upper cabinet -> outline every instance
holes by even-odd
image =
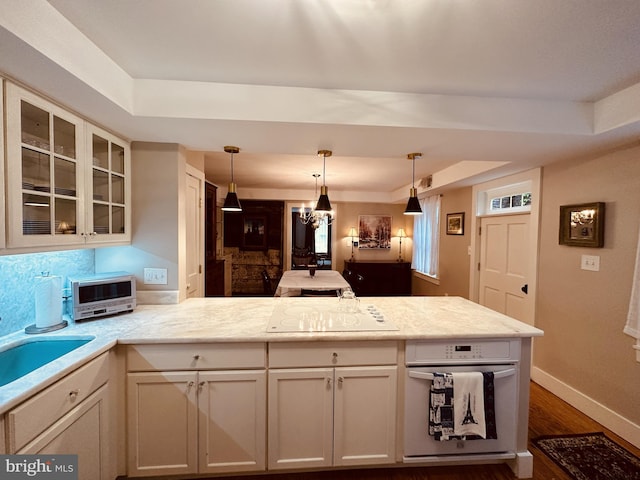
[[[88,203],[87,220],[89,236],[95,236],[92,240],[110,242],[115,241],[130,242],[131,209],[130,204],[131,191],[130,184],[130,150],[128,144],[107,132],[87,123],[87,143],[91,167],[87,169],[87,195]]]
[[[0,251],[4,249],[5,245],[5,194],[3,186],[5,185],[4,174],[5,162],[4,133],[4,108],[3,103],[5,102],[0,101]],[[0,92],[4,92],[4,80],[0,77]]]
[[[7,248],[18,248],[61,246],[81,246],[115,242],[130,243],[130,149],[127,143],[91,125],[78,117],[24,89],[7,82],[6,86],[7,198]]]

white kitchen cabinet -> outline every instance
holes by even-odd
[[[25,89],[7,81],[6,85],[7,247],[28,249],[34,247],[97,245],[102,242],[130,242],[130,149],[128,144],[91,125],[79,117]]]
[[[345,342],[333,344],[270,344],[268,421],[269,441],[268,466],[271,470],[344,466],[387,464],[395,462],[397,382],[397,346],[395,342]]]
[[[111,447],[108,432],[108,385],[105,385],[22,449],[15,453],[20,454],[78,454],[78,480],[109,480],[115,477],[110,471],[109,452]]]
[[[127,349],[127,373],[128,477],[183,474],[264,471],[266,461],[266,394],[265,347],[261,344],[195,344],[191,345],[140,345]]]
[[[5,441],[5,430],[4,415],[0,415],[0,454],[5,454],[7,453]]]
[[[131,210],[130,206],[131,188],[130,148],[127,143],[111,134],[90,124],[86,124],[88,155],[91,165],[87,170],[86,180],[87,190],[87,222],[90,242],[130,242],[131,236]]]
[[[4,187],[5,183],[5,175],[4,171],[5,167],[4,129],[4,102],[0,101],[0,251],[5,248],[5,191]],[[4,92],[4,80],[0,77],[0,92]],[[0,429],[0,433],[4,432]],[[0,439],[1,443],[3,439]]]
[[[6,415],[8,443],[6,449],[9,454],[78,454],[79,480],[109,480],[114,477],[115,449],[109,402],[109,354],[106,353],[84,365],[49,387],[36,394],[10,411]]]

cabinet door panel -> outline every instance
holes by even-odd
[[[199,418],[199,472],[231,472],[265,470],[266,430],[266,372],[262,371],[239,371],[199,372],[199,390],[198,394]]]
[[[13,84],[7,82],[6,89],[7,124],[6,128],[7,156],[15,161],[7,162],[7,193],[8,247],[34,247],[60,245],[84,244],[84,239],[78,234],[84,231],[83,181],[84,169],[83,143],[85,122],[80,118]]]
[[[336,381],[334,423],[334,465],[359,465],[389,463],[395,462],[397,369],[395,366],[375,366],[371,367],[336,368],[335,373]]]
[[[280,469],[331,466],[332,462],[332,438],[333,422],[332,418],[333,386],[333,368],[314,368],[312,369],[293,369],[273,370],[269,371],[269,400],[268,404],[269,448],[269,469],[276,470]]]
[[[127,378],[128,436],[128,476],[162,475],[195,473],[197,468],[197,452],[196,448],[197,436],[197,396],[196,373],[190,372],[154,372],[150,373],[129,373]]]
[[[109,440],[109,423],[107,415],[108,386],[104,386],[84,402],[69,413],[23,449],[16,453],[21,454],[78,454],[78,480],[106,480],[112,478],[109,472],[109,455],[110,449]]]

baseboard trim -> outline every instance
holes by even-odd
[[[544,371],[534,366],[531,371],[531,379],[585,414],[601,424],[638,448],[640,448],[640,426],[625,418],[612,410]]]

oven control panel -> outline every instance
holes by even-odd
[[[520,356],[520,342],[516,340],[503,339],[489,340],[462,340],[414,341],[407,341],[406,346],[406,364],[411,365],[425,365],[445,362],[450,363],[464,363],[475,362],[480,363],[500,361],[517,361]]]

